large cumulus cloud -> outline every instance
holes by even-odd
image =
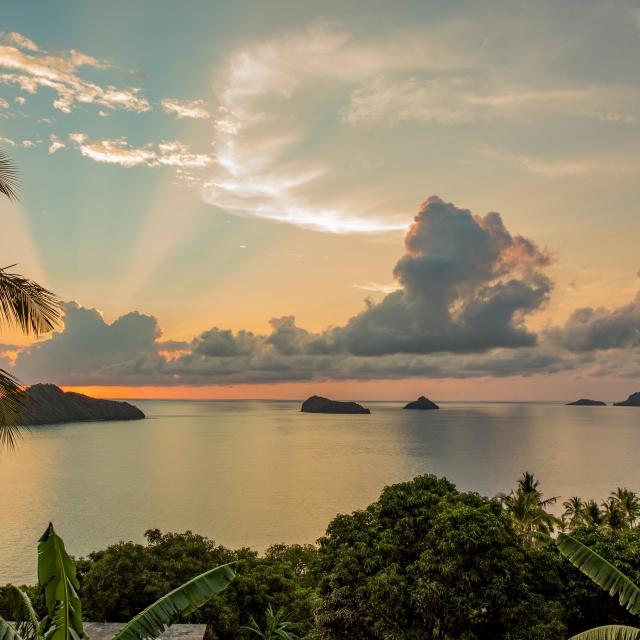
[[[550,261],[548,253],[526,238],[510,233],[497,212],[479,216],[432,196],[421,207],[405,238],[405,251],[393,269],[399,288],[339,326],[313,333],[297,325],[292,315],[271,319],[268,334],[214,327],[186,342],[162,341],[157,319],[133,311],[108,324],[98,311],[71,302],[65,306],[65,326],[48,340],[21,350],[13,371],[30,383],[43,380],[64,384],[193,385],[259,383],[324,380],[497,377],[551,373],[574,369],[600,375],[611,369],[611,357],[604,359],[598,351],[616,349],[623,355],[621,375],[637,375],[640,363],[632,347],[640,346],[640,298],[620,309],[579,309],[564,326],[547,329],[539,336],[526,326],[528,316],[545,305],[553,286],[544,271]]]
[[[552,283],[540,270],[549,264],[549,255],[524,237],[510,235],[497,212],[475,217],[470,211],[461,209],[434,196],[424,202],[405,239],[406,253],[395,266],[394,274],[402,287],[350,320],[342,333],[347,351],[361,355],[378,355],[396,353],[466,352],[483,351],[498,347],[527,347],[535,344],[536,336],[527,329],[524,323],[526,316],[539,308],[547,301]]]

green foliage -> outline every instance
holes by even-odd
[[[617,596],[621,605],[634,614],[640,613],[640,589],[634,582],[618,569],[595,551],[569,535],[562,533],[558,536],[557,544],[562,554],[576,567],[612,596]]]
[[[179,614],[186,615],[194,611],[215,595],[224,590],[236,576],[237,563],[231,563],[214,568],[199,575],[160,598],[136,616],[129,622],[114,636],[114,640],[143,640],[156,637],[163,633],[172,620]]]
[[[9,610],[13,618],[19,622],[15,626],[0,617],[0,640],[65,640],[88,639],[83,630],[80,600],[77,591],[79,584],[76,574],[76,565],[66,552],[63,542],[50,523],[38,543],[38,578],[47,613],[41,622],[30,599],[25,592],[11,585],[3,589],[0,605],[3,610]],[[114,640],[145,640],[158,637],[177,616],[192,613],[215,595],[225,589],[236,576],[237,563],[233,562],[206,571],[175,588],[152,603],[130,621],[114,636]]]
[[[571,529],[573,543],[563,534],[557,541],[541,534],[540,520],[519,521],[500,498],[491,500],[472,493],[459,492],[447,479],[426,476],[386,488],[378,501],[364,510],[334,518],[319,546],[273,545],[261,556],[248,549],[231,550],[190,532],[176,534],[147,531],[147,544],[118,543],[77,562],[77,576],[61,545],[57,551],[63,563],[40,573],[44,584],[19,591],[12,587],[0,588],[0,640],[49,640],[59,631],[49,615],[51,585],[46,576],[55,572],[58,584],[68,590],[70,618],[76,613],[73,594],[81,594],[86,619],[125,622],[147,608],[121,637],[130,640],[156,635],[169,623],[207,598],[200,586],[185,599],[190,587],[180,587],[202,573],[216,574],[215,565],[229,579],[223,565],[240,562],[238,574],[224,591],[188,615],[188,622],[207,623],[207,640],[246,640],[257,637],[291,640],[298,635],[307,640],[430,640],[557,640],[578,634],[578,638],[625,638],[637,619],[591,580],[595,578],[636,612],[640,605],[631,585],[640,583],[640,540],[635,493],[620,488],[607,499],[608,508],[575,497],[565,502],[564,527]],[[511,498],[526,497],[533,511],[550,506],[532,474],[524,474]],[[559,552],[566,551],[591,577],[576,570]],[[49,528],[43,538],[53,548],[60,540]],[[609,514],[615,511],[624,518],[624,526],[616,528]],[[63,589],[56,589],[55,609],[59,620]],[[13,627],[6,620],[22,621]]]
[[[299,636],[295,632],[301,625],[288,620],[284,609],[280,609],[274,613],[272,606],[268,605],[265,615],[265,624],[262,629],[253,617],[250,617],[250,625],[240,627],[265,640],[298,640]]]
[[[334,519],[320,543],[318,568],[323,599],[318,615],[319,626],[325,638],[352,640],[386,638],[401,640],[415,639],[476,638],[545,639],[564,638],[565,628],[560,616],[559,605],[545,594],[537,592],[526,554],[499,502],[470,493],[460,493],[448,480],[423,475],[412,481],[386,488],[378,501],[365,510]]]
[[[521,535],[526,544],[532,545],[539,541],[541,537],[551,534],[559,523],[559,519],[547,511],[557,500],[557,496],[545,499],[537,481],[532,473],[524,472],[518,481],[516,490],[509,495],[502,497],[502,504],[512,520],[514,528],[519,535]]]
[[[88,558],[78,562],[79,574],[84,611],[88,619],[99,620],[124,621],[194,575],[212,566],[241,560],[237,577],[225,591],[188,616],[187,622],[208,623],[208,639],[213,640],[236,640],[250,635],[240,628],[253,617],[262,628],[265,623],[265,612],[270,604],[275,610],[282,608],[289,612],[291,620],[302,623],[300,634],[311,632],[317,595],[310,567],[317,553],[313,547],[296,545],[289,547],[281,545],[268,549],[263,557],[247,549],[231,550],[215,544],[211,539],[188,532],[177,534],[163,534],[158,530],[151,530],[146,533],[148,544],[120,543],[90,554]]]
[[[0,640],[24,640],[24,639],[13,625],[4,619],[5,618],[0,617]]]
[[[51,522],[47,529],[38,541],[38,580],[44,589],[45,601],[48,615],[50,622],[51,632],[47,634],[47,640],[73,640],[72,630],[81,638],[86,638],[82,623],[81,603],[77,593],[79,586],[76,576],[76,566],[66,552],[62,539],[56,534]]]
[[[563,503],[565,509],[562,520],[566,529],[572,532],[582,528],[603,528],[613,535],[618,535],[624,531],[635,527],[640,517],[640,500],[634,492],[626,488],[619,487],[600,505],[593,500],[584,501],[578,497],[572,497]]]

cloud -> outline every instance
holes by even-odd
[[[155,144],[148,144],[138,147],[131,146],[125,138],[89,140],[85,133],[73,133],[69,135],[69,139],[80,152],[84,156],[100,163],[115,164],[128,168],[139,166],[155,167],[166,166],[187,169],[197,169],[205,167],[211,162],[211,156],[204,154],[193,153],[184,143],[176,141],[166,141]]]
[[[26,139],[20,141],[16,141],[10,138],[4,137],[0,137],[0,143],[13,147],[32,148],[42,144],[43,141],[39,139],[32,140]]]
[[[553,179],[572,177],[580,177],[590,175],[605,175],[624,176],[637,175],[640,171],[640,159],[635,155],[627,155],[619,154],[612,157],[601,153],[596,157],[586,157],[558,160],[550,160],[545,158],[512,153],[486,146],[476,150],[479,154],[502,161],[506,165],[519,167],[527,172]]]
[[[38,46],[33,41],[22,35],[16,32],[11,32],[7,34],[2,34],[3,38],[7,41],[14,44],[20,48],[28,50],[35,52],[39,51]]]
[[[545,302],[552,285],[541,272],[549,263],[549,256],[526,238],[509,233],[498,214],[474,215],[434,197],[425,201],[405,239],[406,252],[393,270],[400,287],[376,304],[370,302],[365,310],[342,325],[315,332],[299,327],[291,314],[271,319],[268,334],[214,327],[185,342],[163,341],[156,319],[134,312],[108,324],[97,311],[71,303],[65,307],[65,327],[50,340],[20,351],[14,370],[28,382],[44,379],[66,384],[234,384],[307,380],[386,379],[408,377],[460,377],[525,375],[566,370],[594,362],[590,354],[570,356],[550,341],[538,342],[536,335],[525,327],[525,319]]]
[[[432,196],[423,204],[405,239],[406,253],[395,266],[394,274],[402,287],[353,318],[339,333],[349,352],[360,355],[380,355],[392,353],[428,353],[440,351],[483,351],[498,347],[527,347],[535,344],[536,336],[527,330],[524,321],[529,314],[541,308],[548,299],[552,282],[541,272],[550,262],[548,254],[523,237],[510,235],[497,212],[479,216]]]
[[[0,67],[8,71],[0,74],[0,83],[17,84],[23,91],[33,94],[41,87],[51,89],[58,95],[53,102],[53,106],[64,113],[70,113],[77,104],[95,104],[110,109],[121,109],[137,112],[149,111],[152,107],[147,100],[140,95],[140,87],[119,88],[112,85],[103,86],[80,77],[79,70],[84,67],[102,69],[112,66],[108,63],[72,49],[65,55],[50,54],[40,49],[36,44],[16,32],[4,36],[5,45],[0,45]]]
[[[50,134],[50,144],[48,148],[48,154],[53,154],[57,151],[66,147],[65,143],[60,140],[55,134]]]
[[[553,328],[549,332],[551,339],[570,351],[577,352],[617,349],[632,349],[640,346],[640,292],[631,303],[611,310],[601,307],[596,309],[588,307],[575,310],[562,328]]]
[[[575,88],[511,88],[476,71],[468,71],[463,74],[431,75],[398,79],[383,76],[368,85],[354,89],[343,115],[344,121],[354,125],[377,123],[423,122],[450,125],[500,119],[520,119],[552,113],[590,118],[605,122],[619,122],[634,123],[640,121],[640,114],[634,106],[640,95],[635,89],[601,87]]]
[[[203,198],[211,204],[240,215],[253,216],[336,233],[367,233],[401,229],[402,225],[362,214],[362,206],[351,207],[342,202],[320,204],[312,195],[320,180],[331,172],[331,167],[317,156],[312,160],[300,159],[299,150],[327,123],[320,117],[325,101],[330,114],[335,108],[334,102],[354,83],[366,82],[377,71],[410,64],[437,67],[444,65],[442,52],[433,52],[427,43],[410,51],[398,46],[395,42],[382,46],[378,43],[358,43],[345,31],[319,23],[300,33],[291,34],[274,41],[264,41],[235,52],[219,74],[214,89],[219,106],[214,123],[214,146],[216,151],[212,174],[203,186]],[[418,57],[428,51],[434,55]]]
[[[161,105],[166,113],[174,114],[179,119],[206,119],[212,117],[207,109],[204,101],[200,99],[191,101],[166,98],[161,101]]]
[[[90,379],[98,375],[101,370],[110,365],[127,362],[133,354],[154,354],[157,350],[156,340],[161,335],[155,318],[135,312],[128,313],[110,324],[105,321],[99,311],[82,307],[76,303],[72,302],[64,305],[64,329],[53,334],[51,339],[34,345],[19,354],[16,363],[15,369],[22,379],[30,382]]]

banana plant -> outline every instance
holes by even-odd
[[[44,591],[47,614],[43,619],[39,619],[27,594],[14,586],[17,604],[14,616],[16,623],[9,622],[0,617],[0,640],[89,640],[83,629],[80,597],[78,593],[79,585],[76,575],[76,566],[65,550],[64,543],[51,523],[38,542],[38,581]],[[236,576],[237,562],[219,566],[199,575],[165,595],[138,614],[117,632],[112,640],[149,640],[162,634],[176,616],[189,614],[227,587]]]
[[[570,562],[610,595],[618,598],[619,603],[634,615],[640,615],[640,588],[629,578],[603,557],[568,534],[560,533],[557,539],[556,543],[560,551]],[[574,636],[571,640],[640,640],[640,628],[621,625],[606,625],[588,630]]]
[[[302,625],[287,620],[285,610],[281,607],[275,614],[270,603],[266,609],[265,620],[265,627],[261,628],[253,617],[250,617],[250,624],[240,628],[248,631],[265,640],[298,640],[299,636],[293,632]]]

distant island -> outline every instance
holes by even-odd
[[[144,419],[145,415],[140,409],[126,402],[92,398],[82,394],[71,392],[65,392],[54,384],[36,384],[26,390],[27,399],[23,411],[23,425],[38,425],[71,422],[82,422]]]
[[[439,409],[438,405],[424,396],[421,396],[415,401],[410,402],[404,406],[404,410],[434,410]]]
[[[596,400],[588,399],[583,398],[573,402],[567,403],[566,407],[567,406],[606,406],[606,402]]]
[[[313,395],[302,403],[301,412],[317,413],[340,414],[370,414],[370,410],[355,402],[345,402],[332,400],[321,396]]]
[[[614,403],[614,406],[625,406],[640,407],[640,392],[637,392],[630,394],[626,401],[622,401],[620,402]]]

